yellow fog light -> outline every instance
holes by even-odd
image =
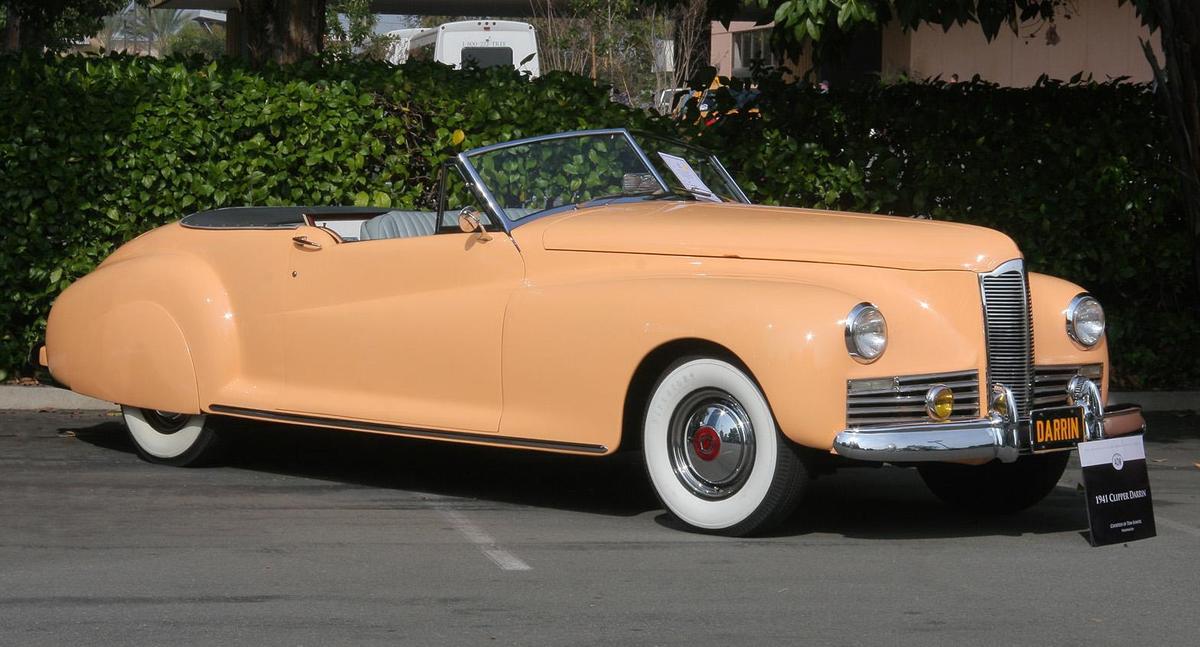
[[[1010,407],[1006,389],[997,388],[993,393],[990,404],[991,410],[996,413],[1005,418],[1010,418]]]
[[[935,385],[928,390],[925,399],[926,412],[933,420],[943,421],[949,419],[953,412],[954,402],[954,396],[953,392],[950,388],[943,385]]]

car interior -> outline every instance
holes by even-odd
[[[462,207],[447,207],[441,213],[440,223],[438,210],[421,211],[415,210],[390,210],[367,218],[360,214],[339,214],[319,215],[309,218],[311,224],[325,229],[336,235],[342,242],[354,242],[429,236],[441,233],[461,233],[457,219]],[[446,166],[439,184],[439,203],[446,205],[453,203],[466,203],[472,205],[485,229],[492,230],[494,224],[489,214],[478,205],[472,194],[467,189],[460,173],[451,166]]]
[[[325,213],[306,215],[305,219],[310,225],[322,228],[333,234],[342,242],[356,242],[419,237],[448,233],[461,233],[458,216],[463,207],[447,207],[441,211],[387,210],[376,215],[359,213]],[[486,231],[497,231],[499,226],[478,200],[473,192],[468,189],[461,173],[454,165],[449,164],[443,168],[439,184],[439,204],[468,204],[474,211]],[[521,218],[540,209],[507,207],[504,212],[511,218]]]
[[[353,242],[426,236],[442,233],[459,233],[458,217],[459,209],[447,209],[439,226],[437,211],[421,211],[391,210],[368,219],[354,214],[339,214],[321,215],[309,218],[311,225],[325,229],[336,235],[342,242]],[[491,229],[492,221],[487,212],[479,212],[478,215],[485,228]]]

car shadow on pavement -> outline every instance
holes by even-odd
[[[915,470],[888,466],[879,468],[857,468],[843,469],[815,480],[796,512],[764,537],[779,538],[819,534],[831,534],[849,538],[875,540],[901,540],[997,536],[1019,536],[1027,534],[1077,533],[1088,528],[1083,498],[1075,489],[1060,485],[1038,505],[1019,513],[1002,515],[971,514],[944,504],[927,491]],[[685,526],[664,513],[654,519],[664,527],[687,531]]]
[[[393,489],[435,495],[619,516],[633,516],[659,508],[637,454],[625,453],[605,458],[559,455],[533,451],[502,449],[287,425],[223,419],[222,428],[230,446],[217,467],[241,469],[369,487]],[[79,439],[96,447],[135,454],[135,449],[122,424],[115,422],[71,430]]]
[[[1016,514],[975,514],[946,505],[929,492],[915,469],[889,467],[840,470],[835,476],[819,478],[814,482],[799,512],[775,531],[783,535],[818,533],[830,533],[852,538],[877,539],[918,539],[978,536],[1017,536],[1027,534],[1075,533],[1088,527],[1083,496],[1073,488],[1058,486],[1039,504]]]
[[[661,509],[646,476],[638,453],[629,452],[602,459],[473,446],[244,421],[224,421],[231,447],[221,467],[436,495],[628,518]],[[780,537],[827,534],[866,539],[918,539],[1076,532],[1087,528],[1082,496],[1073,489],[1059,486],[1040,504],[1019,514],[975,517],[942,504],[926,490],[915,470],[888,467],[845,469],[813,481],[799,511],[767,536]],[[121,423],[114,422],[68,430],[90,445],[108,450],[136,453]],[[663,527],[687,530],[663,512],[654,518]]]

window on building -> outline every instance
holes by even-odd
[[[777,66],[778,64],[770,46],[770,39],[771,27],[738,32],[734,34],[733,61],[733,75],[740,77],[750,77],[753,61],[759,61],[761,65],[772,66]]]

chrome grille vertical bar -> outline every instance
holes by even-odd
[[[1028,416],[1029,406],[1033,401],[1033,349],[1031,303],[1025,268],[1022,259],[1015,259],[1002,264],[994,270],[980,275],[980,286],[983,305],[988,366],[987,365],[988,384],[1001,383],[1010,388],[1022,417]]]

